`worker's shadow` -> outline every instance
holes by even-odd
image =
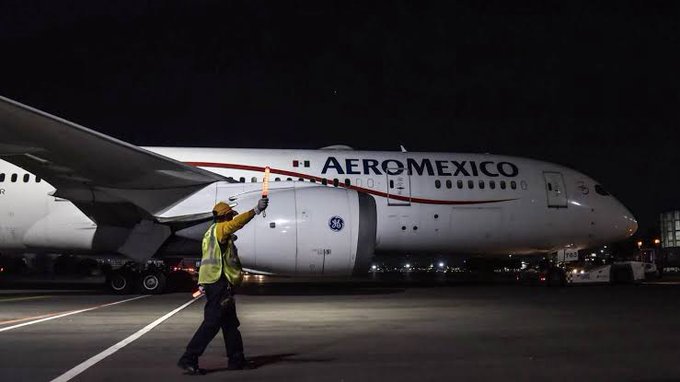
[[[280,354],[264,355],[249,357],[248,369],[255,369],[279,363],[286,363],[297,364],[323,362],[330,362],[334,360],[331,358],[297,358],[298,353],[284,353]],[[221,368],[207,370],[207,374],[225,371],[229,370],[225,367]]]

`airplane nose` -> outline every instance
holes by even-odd
[[[625,238],[632,236],[638,229],[638,223],[634,216],[622,203],[618,202],[620,206],[620,211],[618,214],[617,219],[619,223],[617,228],[625,230]]]

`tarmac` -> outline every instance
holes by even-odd
[[[0,381],[136,381],[140,380],[185,381],[194,378],[201,380],[262,381],[482,381],[495,380],[520,381],[540,380],[561,381],[680,381],[679,345],[680,341],[680,284],[548,288],[510,285],[458,285],[431,283],[282,283],[262,281],[248,284],[236,298],[246,350],[254,369],[228,372],[222,336],[217,336],[199,362],[208,372],[203,376],[185,376],[175,364],[202,319],[203,297],[194,301],[188,292],[151,296],[114,296],[98,290],[0,290]]]

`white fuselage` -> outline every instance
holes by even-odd
[[[574,170],[551,163],[521,158],[483,154],[418,153],[339,150],[293,150],[170,148],[145,148],[162,155],[206,169],[241,182],[261,182],[263,167],[271,167],[271,181],[312,181],[327,187],[345,187],[373,195],[376,201],[377,215],[376,250],[381,252],[502,253],[529,253],[553,251],[562,248],[583,248],[626,238],[635,232],[637,224],[632,214],[617,200],[603,191],[596,181]],[[70,202],[50,195],[55,189],[44,181],[37,182],[36,177],[9,163],[0,161],[0,211],[0,251],[63,251],[96,252],[92,245],[97,226]]]

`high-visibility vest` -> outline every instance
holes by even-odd
[[[243,276],[242,268],[234,247],[232,236],[230,235],[226,244],[224,254],[216,235],[217,225],[213,224],[205,233],[202,243],[202,254],[201,265],[199,271],[199,284],[209,284],[217,282],[223,272],[229,283],[236,286],[241,284]]]

